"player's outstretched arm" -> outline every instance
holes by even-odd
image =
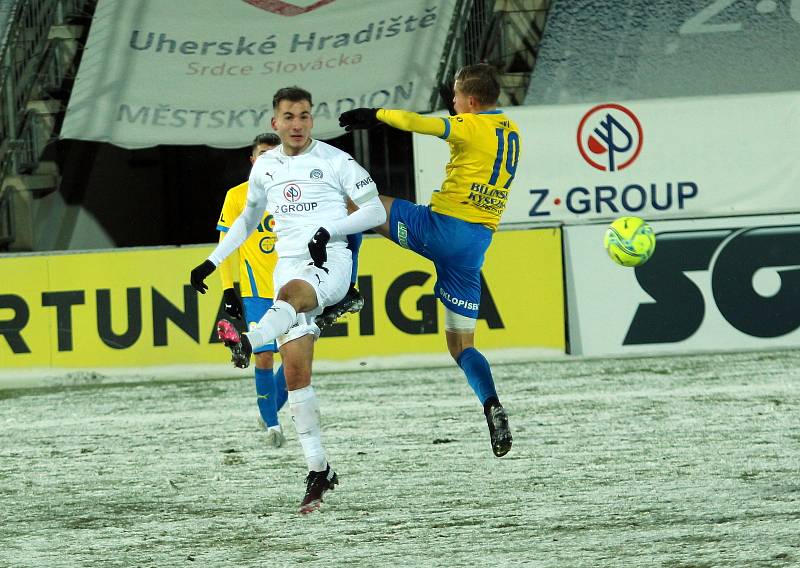
[[[449,124],[448,119],[440,117],[429,117],[420,115],[416,113],[402,110],[358,108],[342,113],[339,118],[339,124],[348,130],[368,128],[382,122],[399,129],[433,136],[442,137],[448,129]]]
[[[237,218],[223,238],[206,261],[199,265],[191,272],[190,279],[191,284],[199,292],[204,294],[207,289],[204,280],[231,254],[240,247],[251,233],[255,230],[266,207],[266,198],[263,192],[254,192],[252,182],[248,194],[247,204],[242,214]]]
[[[251,172],[245,209],[236,219],[226,234],[208,258],[217,266],[242,245],[248,237],[257,227],[266,208],[266,194],[258,188],[252,172]]]

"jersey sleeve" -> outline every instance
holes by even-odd
[[[447,123],[444,134],[440,137],[451,143],[457,144],[467,141],[472,140],[476,134],[476,115],[467,113],[444,118]]]
[[[258,174],[260,172],[255,165],[251,172],[245,206],[242,212],[231,225],[225,236],[217,246],[208,258],[217,266],[244,243],[247,238],[256,228],[261,220],[266,207],[266,195],[260,186],[261,180]]]
[[[367,171],[350,156],[343,152],[337,159],[336,167],[342,188],[347,196],[357,205],[365,203],[371,199],[378,196],[378,191],[377,186]]]
[[[377,119],[389,125],[402,130],[408,131],[445,138],[448,128],[448,119],[443,117],[429,117],[420,115],[416,113],[402,110],[386,109],[379,109],[376,115]]]
[[[379,109],[376,117],[383,122],[398,129],[439,137],[449,142],[457,144],[470,140],[475,135],[476,121],[475,115],[468,113],[445,117],[429,117],[420,115],[416,113],[401,110]]]
[[[234,255],[230,255],[222,262],[220,264],[218,268],[219,270],[223,290],[234,287],[233,280],[233,271],[235,264]],[[225,232],[220,231],[220,242],[224,239]]]

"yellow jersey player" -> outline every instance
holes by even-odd
[[[445,307],[445,334],[449,352],[465,373],[467,380],[483,406],[494,454],[500,458],[511,449],[512,439],[506,412],[500,403],[488,361],[474,346],[474,335],[480,302],[480,273],[485,254],[505,208],[520,156],[520,135],[516,126],[497,105],[500,89],[495,70],[486,64],[464,66],[456,73],[453,103],[455,115],[446,118],[425,116],[400,110],[360,108],[342,113],[339,122],[346,130],[368,128],[382,122],[399,129],[442,138],[450,146],[450,159],[445,169],[445,180],[432,197],[430,205],[417,205],[405,200],[381,196],[388,222],[376,228],[377,232],[433,261],[437,276],[434,292]]]
[[[233,284],[234,256],[229,257],[220,266],[225,312],[233,318],[244,320],[249,328],[255,326],[274,301],[273,274],[278,256],[275,252],[275,239],[272,215],[266,212],[257,228],[239,248],[239,279],[243,304],[239,299]],[[278,412],[287,400],[287,393],[283,365],[273,374],[273,354],[277,349],[274,341],[254,351],[255,361],[255,381],[260,421],[267,430],[268,443],[279,448],[285,440],[278,418]],[[227,192],[217,226],[221,241],[232,224],[245,208],[248,189],[248,181],[232,188]],[[265,133],[257,136],[252,142],[250,159],[251,165],[261,154],[281,144],[279,137],[274,133]]]

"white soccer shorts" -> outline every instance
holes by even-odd
[[[336,248],[327,249],[328,259],[323,268],[315,267],[309,258],[293,257],[280,257],[273,272],[274,289],[277,291],[290,280],[298,279],[309,283],[315,290],[318,302],[317,308],[311,311],[298,314],[298,322],[287,333],[277,338],[276,343],[280,346],[290,341],[309,334],[314,334],[317,339],[321,333],[314,321],[316,316],[320,314],[326,306],[334,304],[342,299],[349,289],[352,267],[352,253],[348,248]]]

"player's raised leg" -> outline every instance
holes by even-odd
[[[272,342],[277,338],[287,332],[297,321],[298,313],[309,311],[317,308],[317,297],[314,289],[306,280],[294,279],[282,286],[274,302],[259,321],[256,328],[240,335],[230,322],[224,319],[219,321],[217,325],[218,337],[232,351],[232,360],[235,366],[242,368],[249,366],[250,357],[254,351]]]

